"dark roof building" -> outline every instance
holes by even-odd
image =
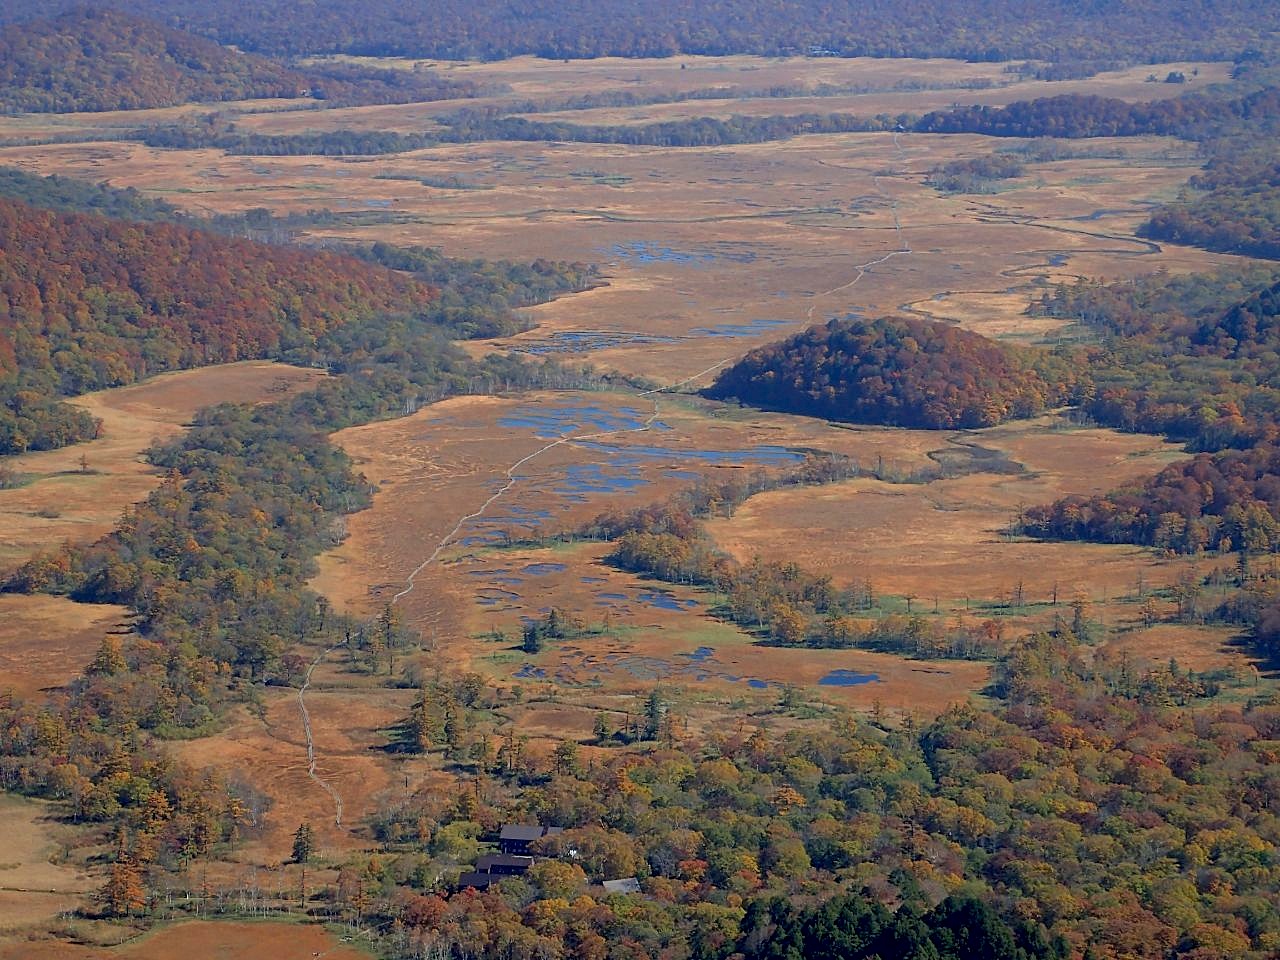
[[[480,857],[476,864],[476,872],[500,875],[516,875],[526,873],[534,861],[532,857],[500,853],[487,855]]]
[[[464,890],[470,887],[482,892],[492,885],[504,878],[500,875],[474,871],[465,873],[459,877],[458,890]]]
[[[535,824],[507,824],[502,827],[499,836],[499,849],[503,854],[528,855],[531,843],[545,836],[553,836],[563,832],[563,828],[555,827],[545,827]]]

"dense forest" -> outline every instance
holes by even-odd
[[[342,103],[408,102],[469,95],[474,88],[441,79],[429,71],[373,70],[338,64],[295,69],[261,56],[241,53],[208,40],[111,10],[77,9],[58,18],[7,25],[0,33],[0,112],[60,112],[122,110],[157,107],[196,102],[305,97]]]
[[[1123,284],[1081,283],[1059,286],[1034,308],[1060,318],[1075,320],[1102,343],[1085,348],[1079,363],[1087,369],[1086,386],[1080,392],[1082,411],[1099,423],[1122,429],[1164,434],[1202,452],[1247,447],[1269,438],[1280,414],[1280,392],[1274,376],[1273,356],[1277,343],[1269,321],[1275,272],[1257,270],[1206,276],[1169,277],[1159,275]]]
[[[1280,451],[1270,445],[1261,445],[1245,451],[1233,451],[1217,455],[1201,454],[1192,460],[1173,465],[1139,486],[1094,498],[1068,497],[1050,506],[1028,509],[1022,529],[1029,534],[1066,539],[1082,539],[1113,543],[1141,543],[1187,554],[1210,549],[1222,551],[1243,550],[1268,554],[1280,548]]]
[[[1032,58],[1057,62],[1114,61],[1156,62],[1181,59],[1228,59],[1247,47],[1269,43],[1278,23],[1272,5],[1233,0],[1211,3],[1201,0],[1133,0],[1124,4],[1082,4],[1060,0],[997,0],[979,5],[961,0],[914,0],[873,8],[816,0],[787,0],[766,6],[749,0],[557,0],[533,0],[516,8],[496,0],[395,3],[388,0],[323,0],[309,6],[304,17],[285,0],[268,0],[250,5],[220,0],[114,0],[109,5],[150,16],[248,50],[289,55],[332,52],[455,59],[497,59],[526,53],[552,58],[740,53],[947,57],[984,60]],[[82,4],[86,0],[9,0],[0,16],[9,20],[28,19]]]
[[[733,398],[765,408],[838,420],[936,429],[988,426],[1010,419],[1033,416],[1065,400],[1069,378],[1065,364],[1058,364],[1052,376],[1037,369],[1047,358],[1006,346],[947,324],[916,318],[884,318],[876,320],[836,319],[774,344],[759,348],[722,372],[707,393],[714,398]]]
[[[1271,152],[1265,150],[1249,155],[1214,158],[1204,172],[1190,179],[1190,195],[1185,201],[1160,208],[1140,230],[1140,235],[1170,242],[1187,244],[1217,251],[1280,260],[1280,166]]]
[[[1046,296],[1040,307],[1054,315],[1074,318],[1103,334],[1101,345],[1090,349],[1090,385],[1081,412],[1098,422],[1123,429],[1166,433],[1201,451],[1194,459],[1174,464],[1142,483],[1098,497],[1071,497],[1026,511],[1020,529],[1034,536],[1144,544],[1179,553],[1196,553],[1206,550],[1270,553],[1280,548],[1280,385],[1276,381],[1275,359],[1280,348],[1280,284],[1256,271],[1240,276],[1170,278],[1158,276],[1131,283],[1067,285]],[[1276,605],[1275,597],[1242,612],[1243,619],[1256,629]]]
[[[0,201],[0,422],[0,452],[57,447],[93,435],[94,425],[79,414],[71,415],[55,398],[130,383],[157,372],[309,349],[329,327],[373,314],[421,312],[435,295],[431,287],[396,273],[327,252],[261,245],[167,223],[138,224],[87,215],[54,213],[11,201]]]
[[[1035,137],[1080,138],[1155,135],[1166,135],[1198,140],[1219,137],[1246,127],[1257,137],[1276,130],[1280,119],[1280,87],[1266,86],[1242,96],[1227,96],[1222,93],[1188,95],[1145,102],[1134,102],[1088,94],[1071,94],[1010,103],[1004,106],[972,105],[927,113],[912,126],[919,133],[969,133],[1000,137]]]

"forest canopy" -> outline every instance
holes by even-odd
[[[732,398],[765,408],[844,421],[939,429],[989,426],[1011,419],[1032,416],[1062,401],[1066,395],[1061,377],[1052,382],[1036,369],[1037,356],[944,323],[910,317],[872,320],[835,319],[780,342],[758,348],[722,373],[707,393],[715,398]]]
[[[1201,0],[1133,0],[1122,4],[1083,4],[1061,0],[997,0],[979,5],[963,0],[913,0],[879,5],[834,3],[829,0],[784,0],[769,5],[747,0],[535,0],[514,7],[499,0],[323,0],[307,6],[305,16],[289,0],[263,0],[250,4],[221,0],[110,0],[110,5],[155,18],[248,50],[285,55],[318,53],[494,59],[526,54],[555,58],[724,54],[955,57],[987,61],[1026,58],[1060,62],[1128,60],[1151,63],[1179,59],[1228,59],[1248,47],[1270,43],[1280,15],[1274,5],[1237,0],[1209,4]],[[9,0],[0,16],[12,20],[39,17],[80,4],[85,0]]]
[[[0,405],[0,452],[57,447],[92,435],[93,426],[56,403],[56,398],[129,383],[162,371],[258,357],[310,344],[329,327],[377,313],[422,311],[434,296],[433,288],[402,275],[333,253],[262,245],[167,223],[138,224],[81,214],[59,214],[0,199]]]
[[[171,106],[185,103],[270,98],[309,98],[347,103],[416,101],[470,95],[472,86],[443,80],[426,71],[376,70],[345,65],[292,68],[259,55],[241,53],[210,40],[111,10],[78,9],[54,19],[11,24],[0,30],[0,112],[59,112],[124,110]]]

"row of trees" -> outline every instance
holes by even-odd
[[[231,154],[275,156],[304,155],[348,156],[388,154],[419,150],[441,144],[495,141],[578,142],[670,147],[699,147],[768,142],[804,135],[892,130],[905,118],[884,115],[870,118],[838,113],[767,116],[702,117],[633,125],[582,125],[563,121],[547,122],[509,115],[507,111],[467,111],[438,117],[441,127],[426,134],[345,129],[315,133],[278,135],[244,132],[215,116],[169,125],[142,128],[132,134],[150,146],[175,149],[219,148]]]
[[[1146,102],[1135,102],[1087,94],[1071,94],[1010,103],[1004,106],[973,105],[932,112],[919,119],[914,128],[919,133],[968,133],[999,137],[1039,137],[1072,138],[1165,135],[1197,140],[1224,137],[1246,131],[1255,138],[1275,129],[1280,119],[1280,88],[1270,84],[1245,95],[1231,97],[1220,93],[1197,93]]]
[[[583,529],[583,534],[617,541],[607,560],[619,568],[671,583],[700,586],[709,590],[715,599],[711,612],[778,645],[824,648],[860,648],[896,652],[918,657],[992,657],[1000,651],[997,632],[985,626],[962,626],[916,616],[881,615],[872,585],[864,580],[838,589],[829,576],[817,576],[792,563],[755,559],[741,564],[719,551],[690,506],[705,516],[732,502],[732,493],[716,494],[703,491],[686,498],[691,506],[675,502],[656,504],[626,512],[600,515]]]

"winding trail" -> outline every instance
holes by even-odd
[[[520,468],[555,448],[580,442],[649,431],[660,414],[659,405],[656,395],[678,389],[729,363],[734,357],[727,357],[707,368],[674,384],[645,391],[636,396],[644,398],[653,397],[653,411],[640,426],[566,436],[546,444],[509,465],[504,472],[505,481],[500,488],[473,512],[460,518],[454,527],[443,536],[435,548],[406,578],[406,586],[391,598],[390,603],[394,605],[414,591],[418,576],[437,559],[440,554],[457,536],[465,524],[484,515],[487,510],[513,488],[519,479],[516,473]]]
[[[1002,269],[998,276],[1012,280],[1041,279],[1047,277],[1047,271],[1058,270],[1060,275],[1083,281],[1088,279],[1085,275],[1065,272],[1061,270],[1066,258],[1088,255],[1108,254],[1119,258],[1130,259],[1159,255],[1164,252],[1163,247],[1157,242],[1137,237],[1064,226],[1059,223],[1044,222],[1043,218],[1007,212],[994,204],[975,200],[971,203],[974,209],[987,211],[986,215],[978,217],[979,222],[1008,224],[1045,230],[1061,234],[1127,244],[1127,247],[1084,247],[1040,250],[1048,258],[1021,266]],[[999,295],[1020,290],[1033,290],[1033,285],[1025,284],[997,290],[985,289],[949,289],[899,305],[898,309],[932,320],[945,319],[945,315],[928,309],[922,305],[938,302],[939,297],[948,298],[985,294]],[[1054,256],[1062,256],[1064,260],[1062,264],[1054,262]]]
[[[321,651],[310,664],[305,675],[304,682],[298,690],[297,699],[302,718],[306,744],[307,764],[307,776],[323,789],[333,801],[335,810],[335,825],[341,828],[344,809],[342,798],[333,787],[316,773],[317,760],[310,714],[305,701],[305,693],[309,689],[314,671],[328,654],[346,641],[344,640],[333,644]]]
[[[889,201],[895,231],[900,248],[875,259],[854,266],[855,276],[848,282],[826,291],[813,295],[813,300],[806,313],[806,320],[812,322],[814,314],[820,302],[826,298],[850,289],[860,282],[873,267],[883,264],[896,257],[913,254],[913,252],[901,224],[897,197],[884,189],[881,185],[882,175],[873,175],[872,180],[876,190],[881,196]],[[893,131],[893,142],[899,161],[905,163],[907,155],[901,143],[901,131]]]

